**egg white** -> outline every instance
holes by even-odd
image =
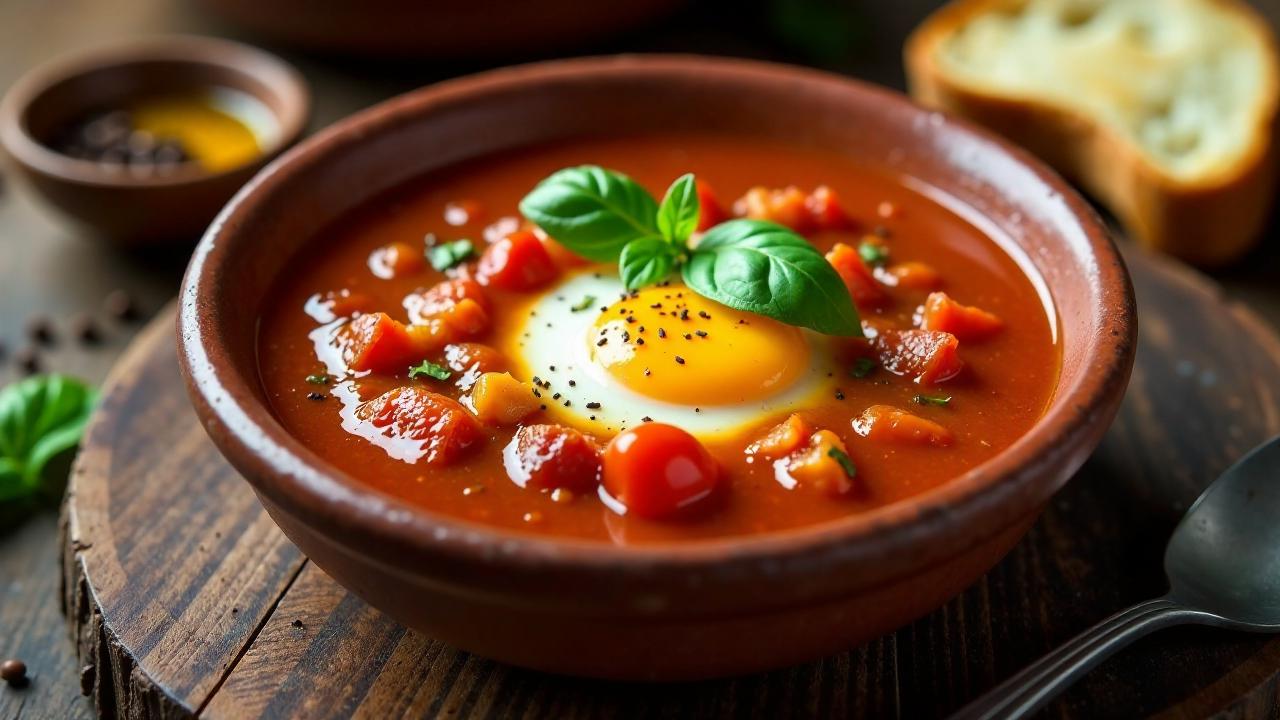
[[[804,336],[810,347],[810,366],[789,386],[762,400],[711,406],[695,406],[657,400],[634,391],[618,382],[606,369],[592,360],[591,341],[597,335],[594,324],[600,314],[626,294],[618,276],[588,271],[576,275],[551,288],[531,304],[522,325],[507,339],[506,356],[511,359],[517,378],[535,381],[549,413],[555,420],[600,435],[610,435],[649,420],[676,425],[701,438],[712,437],[759,425],[763,420],[813,405],[824,393],[831,394],[835,388],[835,367],[823,336],[805,330]],[[586,309],[573,310],[589,296],[595,299]]]

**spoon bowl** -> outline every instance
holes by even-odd
[[[1220,476],[1195,502],[1174,531],[1165,553],[1165,570],[1171,585],[1170,599],[1190,609],[1202,610],[1218,617],[1223,625],[1249,630],[1280,631],[1280,436],[1253,450]]]
[[[952,720],[1013,719],[1030,715],[1107,657],[1141,637],[1161,628],[1185,624],[1197,624],[1254,632],[1280,632],[1280,437],[1273,438],[1251,451],[1214,481],[1190,508],[1171,536],[1165,555],[1165,568],[1171,588],[1166,596],[1137,604],[1098,623],[961,710]]]

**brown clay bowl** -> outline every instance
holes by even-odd
[[[279,58],[249,46],[211,38],[170,36],[129,41],[61,58],[31,70],[11,88],[0,103],[0,142],[14,164],[44,200],[86,231],[124,245],[142,245],[173,241],[189,243],[196,239],[228,199],[265,164],[301,137],[309,114],[309,93],[300,74]],[[209,172],[190,162],[171,174],[143,177],[58,153],[49,146],[52,136],[88,113],[112,109],[131,99],[150,93],[192,91],[211,86],[226,87],[253,95],[274,114],[278,131],[255,160],[222,172]]]
[[[578,0],[367,0],[201,0],[205,6],[228,21],[267,39],[315,51],[380,58],[478,58],[509,57],[518,53],[562,49],[567,45],[591,43],[657,19],[682,4],[685,0],[617,0],[588,4]]]
[[[362,112],[306,141],[255,178],[220,215],[195,252],[181,293],[180,358],[193,403],[212,440],[252,485],[275,521],[304,552],[337,581],[408,626],[480,655],[559,673],[629,679],[685,679],[748,672],[811,659],[868,641],[934,609],[975,581],[1010,549],[1099,442],[1122,398],[1133,360],[1136,325],[1131,287],[1121,258],[1091,208],[1057,176],[1026,153],[962,122],[921,109],[894,93],[838,77],[789,67],[723,59],[651,56],[562,61],[497,71],[425,88]],[[1042,421],[1005,453],[932,492],[839,522],[753,538],[646,547],[555,540],[475,525],[405,505],[329,465],[286,432],[268,410],[255,365],[255,330],[260,303],[285,264],[330,222],[375,195],[428,171],[507,149],[590,134],[603,126],[617,132],[694,129],[784,137],[898,169],[956,196],[1022,247],[1056,302],[1063,356],[1060,385]]]

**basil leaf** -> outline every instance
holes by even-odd
[[[689,173],[682,176],[672,183],[658,208],[657,221],[657,228],[668,242],[683,246],[697,227],[700,211],[696,183],[693,174]]]
[[[625,175],[595,166],[583,166],[561,170],[548,177],[530,192],[519,204],[521,213],[574,253],[599,262],[618,261],[623,248],[632,240],[660,236],[655,223],[657,203],[647,191]]]
[[[619,271],[624,286],[628,291],[659,282],[669,276],[673,269],[677,258],[677,250],[664,240],[653,238],[645,238],[632,241],[623,248],[619,265]]]
[[[468,239],[460,239],[453,241],[440,243],[427,248],[426,253],[428,259],[433,268],[438,271],[444,271],[461,263],[474,254],[475,249],[473,243]]]
[[[849,370],[850,376],[856,378],[865,378],[878,367],[876,361],[865,357],[855,359]]]
[[[683,271],[684,283],[698,293],[730,307],[767,316],[788,324],[806,327],[828,335],[862,336],[858,315],[847,288],[834,269],[810,243],[783,226],[762,220],[737,219],[715,226],[705,234]]]
[[[837,462],[845,473],[849,479],[855,479],[857,475],[857,469],[855,464],[847,453],[834,446],[829,449],[827,455]]]
[[[878,266],[887,263],[889,257],[889,253],[888,249],[879,244],[864,241],[859,245],[858,250],[861,259],[867,264],[873,266]]]
[[[589,294],[584,296],[578,302],[570,307],[570,311],[575,313],[587,310],[592,307],[596,300],[595,296]]]
[[[53,501],[60,497],[68,475],[72,458],[97,398],[96,392],[78,381],[60,374],[29,378],[0,390],[0,510],[11,510],[19,505],[28,506],[38,500]]]
[[[422,375],[428,376],[438,380],[446,380],[450,378],[452,373],[449,369],[428,360],[423,360],[421,364],[417,366],[410,367],[408,373],[409,379],[414,379]]]
[[[952,400],[952,396],[940,395],[917,394],[912,398],[913,402],[923,405],[930,405],[942,407],[948,406]]]

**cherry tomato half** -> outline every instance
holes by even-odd
[[[603,479],[606,491],[627,508],[627,512],[646,519],[660,520],[693,514],[704,509],[716,499],[723,483],[723,475],[716,462],[697,439],[682,429],[669,425],[650,422],[618,434],[606,448],[603,465]]]

